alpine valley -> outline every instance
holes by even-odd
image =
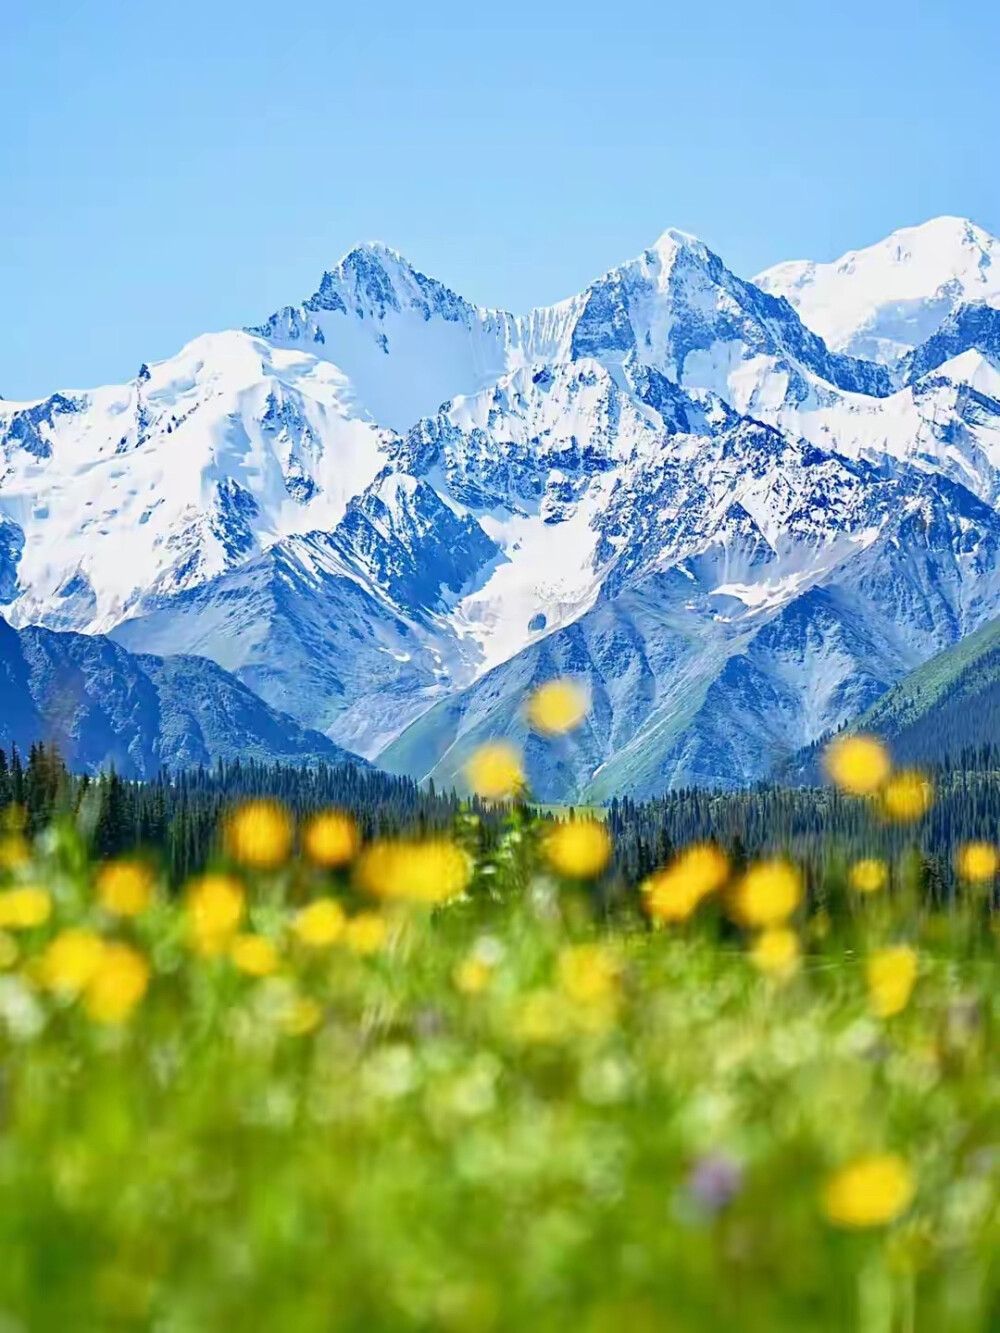
[[[651,794],[691,783],[735,787],[764,777],[817,738],[859,716],[914,669],[1000,614],[1000,242],[968,221],[941,217],[830,264],[784,263],[747,282],[695,238],[669,230],[651,248],[564,302],[520,316],[474,306],[382,245],[360,246],[324,275],[315,293],[249,329],[202,336],[124,385],[0,405],[0,605],[36,657],[66,635],[79,661],[79,635],[99,636],[102,668],[128,690],[128,672],[180,700],[188,689],[263,700],[255,733],[279,755],[356,752],[390,770],[460,787],[468,754],[486,738],[506,734],[523,744],[533,792],[550,802]],[[521,707],[529,689],[557,673],[585,679],[593,700],[587,724],[558,744],[529,735]],[[157,753],[153,738],[132,738],[133,749]]]

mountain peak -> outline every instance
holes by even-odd
[[[661,253],[672,252],[682,249],[693,250],[697,252],[704,252],[708,249],[701,240],[694,235],[675,228],[667,228],[659,237],[652,248]]]
[[[381,240],[369,240],[353,246],[342,259],[338,267],[343,265],[354,256],[361,254],[374,255],[381,259],[388,259],[396,262],[408,268],[412,267],[401,253]]]
[[[400,252],[380,241],[367,241],[352,247],[336,266],[333,272],[343,275],[347,273],[362,271],[367,272],[373,267],[377,267],[388,273],[393,272],[413,276],[415,272],[414,268]]]
[[[947,214],[934,217],[923,223],[894,230],[881,244],[887,247],[898,242],[912,242],[924,240],[936,244],[948,241],[960,244],[971,243],[986,247],[996,243],[995,238],[969,218]]]
[[[892,365],[935,334],[945,320],[962,304],[995,300],[1000,294],[1000,241],[967,218],[942,215],[917,226],[903,228],[868,247],[851,251],[831,262],[795,261],[779,264],[756,277],[755,283],[768,293],[786,297],[809,328],[821,335],[832,349]]]

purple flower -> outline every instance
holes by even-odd
[[[740,1163],[722,1154],[710,1153],[697,1160],[692,1167],[686,1183],[686,1188],[689,1198],[703,1212],[714,1215],[728,1207],[739,1193],[743,1179],[743,1169]]]

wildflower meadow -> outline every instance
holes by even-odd
[[[810,884],[792,856],[776,853],[739,866],[711,839],[684,847],[612,905],[600,890],[614,847],[599,815],[538,814],[529,803],[517,748],[498,739],[474,756],[468,778],[483,799],[505,803],[501,831],[484,854],[471,808],[458,811],[452,828],[365,840],[351,811],[324,808],[300,818],[266,796],[229,810],[210,866],[175,892],[154,856],[96,859],[80,813],[66,814],[29,839],[16,804],[6,808],[0,904],[0,1331],[239,1330],[385,1330],[743,1333],[980,1333],[1000,1327],[997,1187],[1000,1182],[1000,1006],[992,894],[1000,853],[989,839],[964,843],[954,866],[962,889],[946,904],[926,900],[910,858],[853,857]],[[846,797],[864,804],[872,827],[917,825],[935,801],[926,775],[896,770],[875,738],[842,736],[826,752],[828,775]],[[586,707],[571,681],[554,681],[526,704],[531,726],[554,739],[577,724]]]

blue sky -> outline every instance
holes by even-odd
[[[521,310],[568,295],[672,226],[697,233],[745,276],[783,258],[828,258],[940,213],[961,214],[1000,234],[1000,151],[995,104],[1000,11],[994,0],[876,0],[601,4],[514,0],[501,6],[391,0],[364,6],[302,0],[287,6],[250,0],[180,0],[149,6],[122,0],[52,0],[15,6],[4,21],[4,106],[0,146],[0,395],[17,399],[124,379],[201,332],[253,322],[314,290],[321,272],[359,240],[383,239],[472,300]]]

